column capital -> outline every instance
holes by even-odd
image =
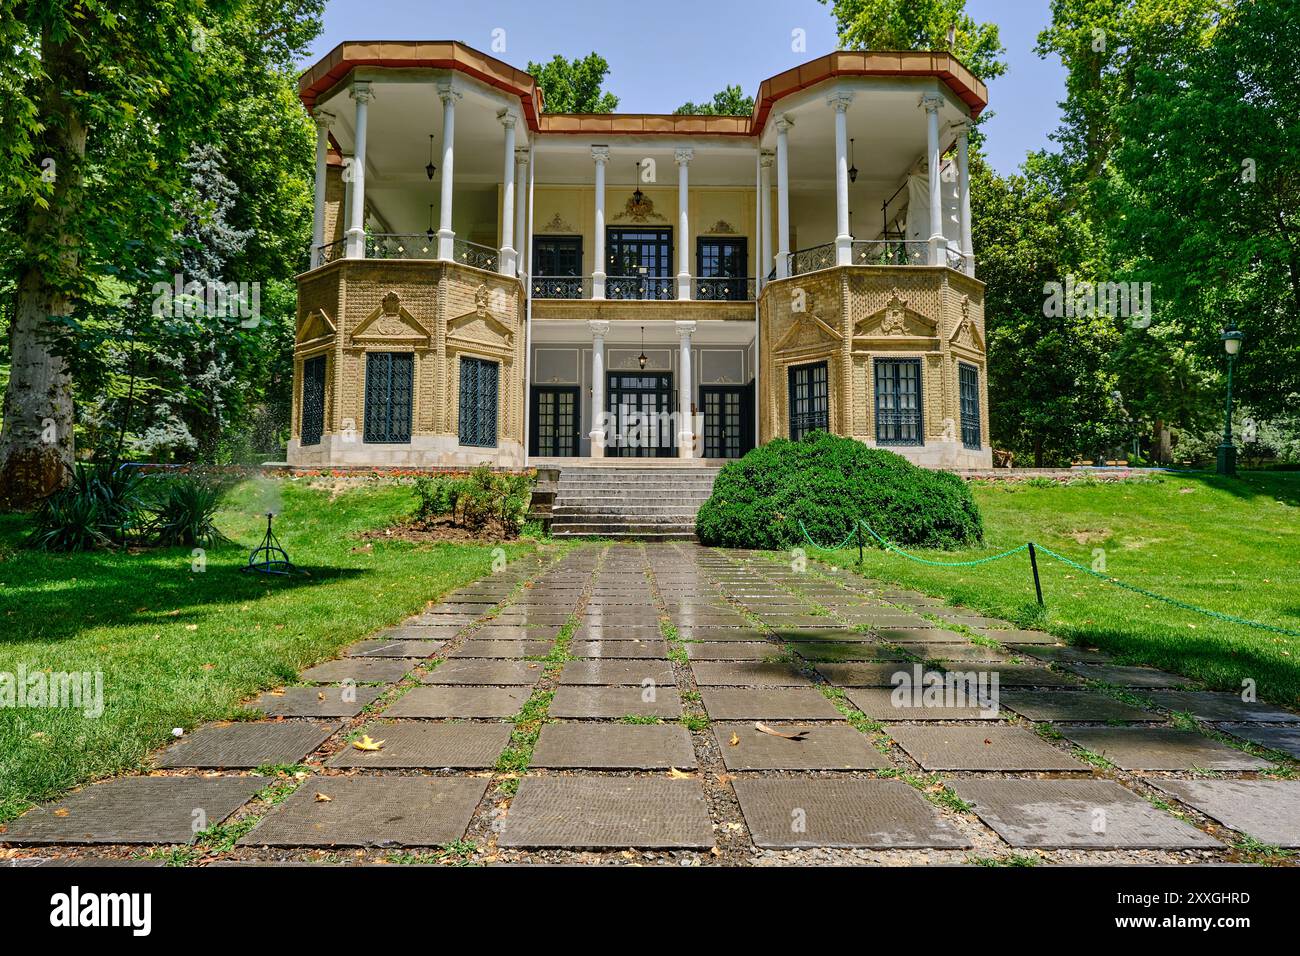
[[[608,334],[610,326],[610,320],[588,320],[588,324],[593,338],[603,337]]]
[[[951,125],[950,130],[958,140],[964,140],[968,138],[971,128],[971,124],[967,121],[963,120]]]
[[[456,90],[453,84],[450,81],[438,84],[437,89],[437,93],[444,105],[452,105],[458,100],[462,98],[463,94]]]
[[[350,87],[349,94],[351,98],[359,103],[366,103],[373,99],[375,94],[370,81],[359,81],[352,82]]]
[[[517,114],[508,109],[503,109],[497,113],[497,117],[504,127],[508,129],[514,128],[517,124],[518,118]]]
[[[674,154],[677,165],[687,165],[693,160],[694,154],[694,149],[690,147],[676,148]]]
[[[335,114],[331,112],[317,108],[312,113],[313,120],[317,129],[320,130],[328,131],[330,127],[335,119]]]
[[[843,113],[847,111],[853,99],[854,95],[851,91],[836,91],[828,95],[827,102],[836,112]]]
[[[918,105],[926,110],[927,113],[935,114],[944,103],[944,98],[940,95],[935,93],[923,95]]]
[[[772,167],[775,161],[775,153],[771,150],[761,150],[759,159],[761,167]]]
[[[679,338],[684,341],[688,339],[696,331],[697,323],[695,320],[680,320],[675,322],[676,331]]]
[[[610,147],[603,145],[593,145],[591,148],[591,154],[593,159],[597,165],[604,165],[608,163],[610,155]]]
[[[526,166],[529,161],[529,156],[530,150],[526,147],[517,147],[514,152],[516,165]]]
[[[786,114],[783,114],[774,121],[774,125],[778,133],[785,133],[795,125],[793,120]]]

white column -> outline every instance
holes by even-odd
[[[454,151],[455,105],[461,94],[455,91],[450,83],[439,85],[438,94],[443,104],[443,131],[442,176],[440,196],[438,242],[438,260],[454,260],[454,245],[455,235],[452,225],[453,221]]]
[[[969,276],[974,274],[973,244],[970,199],[970,185],[968,161],[968,148],[969,124],[964,122],[955,127],[958,150],[958,164],[960,199],[960,249],[963,259],[963,269]]]
[[[682,300],[691,299],[690,237],[689,228],[689,165],[693,157],[693,148],[680,148],[675,150],[675,158],[678,169],[678,235],[677,239],[679,263],[677,278],[677,299]]]
[[[930,265],[942,265],[945,260],[945,242],[942,231],[942,205],[940,155],[939,124],[938,111],[943,102],[942,97],[936,94],[930,94],[923,97],[921,103],[927,113],[927,154],[930,208]]]
[[[589,434],[592,457],[603,457],[606,438],[605,426],[606,422],[605,373],[605,336],[609,330],[609,320],[589,320],[588,324],[592,335],[592,429]]]
[[[359,81],[352,84],[350,94],[355,102],[355,141],[353,159],[350,169],[352,192],[346,254],[348,258],[364,258],[365,251],[364,218],[365,199],[364,190],[368,103],[374,95],[369,82]]]
[[[852,263],[852,237],[850,233],[849,216],[848,142],[847,129],[847,110],[852,100],[852,94],[847,92],[835,92],[828,97],[828,103],[834,111],[836,206],[836,261],[839,266]]]
[[[516,272],[516,253],[514,236],[515,220],[516,190],[515,165],[515,129],[517,117],[506,109],[497,114],[504,128],[504,152],[503,197],[500,229],[502,242],[499,255],[498,270],[503,275],[513,276]]]
[[[526,268],[526,258],[522,250],[528,248],[528,238],[525,231],[526,227],[526,203],[521,201],[516,198],[514,235],[518,248],[516,254],[516,274],[523,276]],[[515,148],[516,185],[517,190],[525,182],[528,160],[528,149]]]
[[[761,285],[766,283],[766,277],[774,267],[772,256],[771,174],[775,156],[769,151],[764,151],[760,157],[760,228],[759,241],[760,255],[758,275]]]
[[[677,438],[679,457],[687,460],[693,457],[693,445],[694,439],[692,413],[692,364],[691,359],[692,335],[696,328],[696,321],[677,321],[675,325],[679,339],[679,409]]]
[[[333,114],[322,110],[316,110],[313,114],[317,132],[315,163],[314,208],[313,230],[311,256],[311,268],[321,265],[325,222],[328,142],[330,126],[333,120]]]
[[[605,173],[610,154],[608,146],[592,146],[591,151],[595,167],[594,251],[592,281],[592,298],[601,300],[605,299],[605,259]],[[600,389],[603,396],[603,381]]]
[[[790,251],[789,216],[788,130],[794,123],[787,117],[783,116],[776,121],[777,139],[776,157],[778,188],[778,206],[777,253],[776,270],[777,278],[789,277],[789,255]]]
[[[341,213],[344,220],[345,254],[347,249],[348,235],[352,227],[352,207],[355,190],[351,175],[351,170],[355,161],[355,157],[343,155],[343,162],[344,198]]]

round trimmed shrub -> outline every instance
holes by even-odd
[[[724,466],[715,482],[712,494],[697,513],[696,532],[703,545],[774,550],[807,544],[799,523],[820,546],[832,546],[844,540],[859,519],[865,520],[880,536],[900,545],[947,548],[982,542],[982,519],[967,484],[954,473],[920,468],[899,455],[823,432],[814,432],[797,442],[779,438]],[[875,544],[863,531],[867,544]]]

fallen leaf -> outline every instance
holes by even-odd
[[[739,745],[740,741],[738,734],[733,731],[729,741],[729,745],[733,747]]]
[[[333,798],[321,792],[316,792],[314,796],[314,802],[332,802]]]
[[[668,775],[670,778],[677,779],[693,779],[692,775],[677,769],[670,767]]]
[[[363,751],[377,751],[381,750],[385,742],[385,740],[375,741],[368,735],[363,735],[361,739],[353,741],[352,746],[356,749]]]
[[[69,814],[69,810],[65,808],[60,808],[53,811],[53,815],[57,817],[67,817]]]
[[[774,729],[760,721],[756,721],[754,725],[755,729],[762,733],[790,740],[803,740],[808,731],[806,729],[788,733]]]
[[[324,692],[318,692],[318,700],[324,701],[326,698],[326,696]]]

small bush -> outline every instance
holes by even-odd
[[[122,544],[148,521],[144,498],[144,479],[137,470],[126,468],[112,469],[105,465],[82,464],[77,466],[68,485],[49,496],[35,513],[33,531],[29,539],[31,546],[42,550],[68,552]]]
[[[147,528],[159,545],[170,546],[181,545],[191,547],[198,545],[208,547],[226,539],[215,526],[215,517],[225,489],[218,481],[195,475],[185,474],[174,476],[156,476],[153,480],[152,495],[149,505],[152,515]]]
[[[698,511],[695,528],[702,543],[713,546],[772,549],[807,545],[800,523],[817,544],[828,546],[842,542],[860,518],[889,541],[903,545],[948,548],[982,542],[982,519],[967,484],[953,473],[922,469],[896,454],[822,432],[814,432],[797,443],[779,438],[726,465],[715,482],[711,498]]]
[[[413,516],[418,521],[424,521],[441,516],[455,514],[458,502],[463,492],[467,489],[468,483],[464,477],[440,476],[420,476],[415,479],[414,487],[417,503]]]
[[[415,480],[414,489],[417,501],[412,517],[417,524],[450,515],[455,524],[475,530],[482,530],[495,520],[502,535],[517,536],[522,526],[529,506],[534,473],[513,474],[494,471],[484,464],[475,468],[466,476],[421,476]]]

